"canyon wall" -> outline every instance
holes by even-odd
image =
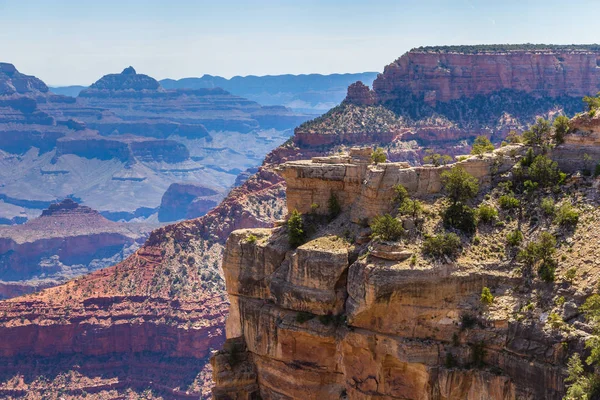
[[[395,98],[398,91],[407,91],[432,103],[448,101],[506,90],[510,90],[533,94],[537,97],[558,97],[563,96],[580,97],[596,94],[600,89],[600,50],[559,48],[537,50],[531,49],[500,51],[484,51],[473,53],[466,53],[455,50],[414,49],[387,66],[374,82],[373,87],[379,101],[384,102]]]
[[[271,229],[245,229],[232,232],[224,249],[223,270],[231,307],[226,324],[227,343],[212,358],[215,399],[369,399],[470,400],[563,399],[565,366],[569,351],[581,351],[589,332],[575,306],[594,291],[586,289],[586,283],[531,283],[503,253],[479,260],[478,241],[485,241],[484,252],[493,251],[516,226],[504,218],[496,227],[480,227],[474,240],[462,238],[460,257],[431,258],[421,252],[422,239],[440,230],[441,221],[433,216],[443,204],[441,174],[451,166],[410,167],[407,163],[370,164],[370,149],[351,149],[349,153],[284,163],[277,169],[286,180],[288,213],[295,209],[305,214],[304,227],[309,233],[305,243],[296,248],[290,247],[287,230],[282,222]],[[492,191],[511,172],[527,149],[521,145],[509,145],[480,157],[476,155],[455,163],[479,180],[480,200],[489,201],[500,194]],[[410,197],[423,200],[427,208],[422,236],[415,234],[416,219],[399,216],[406,230],[402,240],[391,242],[374,241],[366,224],[375,217],[392,211],[396,184],[404,185]],[[584,257],[596,252],[594,239],[588,236],[599,214],[594,212],[584,226],[571,233],[553,233],[576,249],[591,244]],[[570,305],[559,311],[564,328],[553,326],[548,316],[560,295]],[[564,250],[560,263],[563,273],[582,257]],[[557,152],[582,150],[573,146],[582,132],[569,134]],[[341,216],[331,220],[327,204],[333,194],[342,208]],[[494,294],[493,305],[482,304],[482,288],[491,288]],[[523,232],[552,229],[535,221],[522,226]],[[597,189],[582,189],[587,194],[585,209],[597,195]],[[598,123],[580,124],[588,127],[587,137],[596,135]],[[534,301],[540,309],[533,315],[525,315]],[[593,267],[581,276],[599,278]],[[578,188],[577,180],[564,190],[570,193]]]

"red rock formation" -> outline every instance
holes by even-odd
[[[436,51],[425,49],[413,49],[387,66],[374,82],[373,87],[379,101],[393,100],[398,90],[407,90],[419,97],[424,97],[429,103],[442,102],[508,89],[530,93],[538,97],[554,97],[565,96],[582,97],[586,95],[594,94],[600,90],[600,51],[560,49],[550,50],[514,50],[498,52],[491,51],[467,54],[456,51]]]
[[[357,81],[348,87],[347,95],[345,101],[349,102],[349,103],[361,106],[368,106],[376,104],[376,100],[374,92],[370,90],[370,88],[359,81]]]
[[[131,252],[144,241],[150,228],[142,225],[117,223],[108,220],[91,208],[79,205],[69,198],[59,203],[51,204],[49,208],[42,212],[42,216],[17,226],[0,227],[0,298],[5,298],[30,292],[63,282],[67,279],[101,267],[110,265],[116,261],[123,259],[123,255]],[[73,266],[78,272],[69,270]]]

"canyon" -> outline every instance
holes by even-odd
[[[322,397],[365,393],[402,393],[403,386],[430,393],[429,387],[465,395],[468,387],[494,395],[499,388],[509,397],[523,386],[510,380],[525,369],[497,375],[494,371],[432,373],[432,366],[447,353],[439,344],[456,330],[456,310],[473,305],[484,281],[497,284],[500,292],[515,280],[502,264],[482,272],[476,263],[455,270],[448,267],[452,280],[424,261],[422,278],[411,274],[410,268],[397,268],[371,256],[358,261],[358,251],[333,236],[343,236],[347,227],[359,242],[368,239],[366,230],[351,220],[352,209],[345,208],[344,227],[334,224],[298,257],[289,252],[283,228],[269,229],[287,213],[285,174],[311,167],[306,160],[338,154],[339,163],[318,158],[309,184],[299,177],[304,188],[291,186],[288,199],[296,207],[312,206],[301,197],[308,192],[324,211],[330,183],[336,187],[343,207],[348,207],[361,182],[359,174],[353,177],[353,190],[336,180],[347,172],[334,164],[352,164],[348,149],[353,146],[382,147],[393,165],[374,168],[369,193],[358,210],[379,209],[386,199],[376,197],[387,178],[406,173],[417,191],[419,179],[409,165],[420,166],[426,147],[451,155],[468,154],[473,137],[482,133],[499,143],[511,129],[523,130],[540,115],[548,117],[583,110],[580,96],[535,97],[520,92],[471,92],[472,97],[433,103],[399,92],[397,102],[382,98],[378,89],[355,84],[342,104],[322,116],[297,127],[291,139],[269,153],[256,173],[226,195],[219,205],[201,217],[156,229],[140,249],[118,265],[95,272],[55,288],[0,302],[1,334],[15,342],[16,353],[5,350],[5,368],[0,389],[6,394],[28,389],[46,393],[66,392],[73,398],[80,392],[97,387],[98,396],[140,392],[150,385],[155,394],[168,398],[210,397],[211,368],[216,369],[217,393],[238,393],[241,399],[260,389],[260,381],[267,376],[270,388],[277,386],[293,397],[300,385],[323,386]],[[408,313],[414,299],[401,297],[391,283],[406,280],[409,289],[419,296],[419,285],[445,282],[440,297],[460,287],[445,309],[447,321],[435,311],[433,321],[414,322],[415,339],[399,339],[394,327],[386,326],[387,301]],[[545,356],[531,373],[547,376],[549,396],[558,396],[564,388],[559,378],[562,366],[547,359],[561,356],[560,350],[548,350],[547,336],[534,329],[530,338],[509,330],[515,339],[511,361],[494,365],[502,351],[501,338],[487,349],[492,365],[518,367],[530,349]],[[473,350],[469,344],[482,335],[506,334],[506,312],[498,312],[496,329],[476,328],[460,334],[460,345],[450,350],[456,358],[466,364]],[[295,276],[293,282],[287,283],[284,271],[295,274],[288,261],[294,257],[295,269],[308,267],[314,254],[333,269],[320,288],[305,280],[311,276]],[[355,332],[338,342],[338,333],[347,329],[326,313],[341,310],[346,304],[345,293],[354,297]],[[348,370],[358,380],[347,388],[342,370],[353,363],[351,353],[388,375],[388,381]],[[22,379],[22,371],[32,368],[33,361],[53,363],[50,382],[40,386],[34,375]],[[121,334],[130,335],[146,323],[154,325],[138,346],[115,347]],[[229,290],[234,281],[231,270],[240,251],[246,266],[231,301],[225,295],[224,275]],[[358,287],[344,285],[344,279],[360,282],[361,276],[348,276],[349,268],[370,279],[372,292],[363,295]],[[225,318],[231,302],[231,330],[224,349],[210,367],[207,356],[225,342]],[[151,386],[136,367],[147,354],[154,378]],[[587,262],[581,266],[589,271],[574,288],[593,287],[594,271]],[[175,379],[168,365],[191,365],[187,376]],[[506,298],[509,305],[518,308],[527,297],[520,292]],[[325,315],[301,323],[296,320],[298,311]],[[390,349],[420,354],[413,359],[392,356]],[[55,351],[46,350],[59,340],[49,333],[55,330],[66,333]],[[489,159],[467,161],[478,170],[487,170]],[[270,228],[233,233],[225,250],[225,241],[235,229]],[[98,350],[88,338],[95,336],[104,338]],[[169,201],[180,213],[192,207]],[[540,308],[527,317],[534,320],[547,311]],[[574,160],[582,149],[565,149]],[[260,268],[279,268],[275,277]],[[418,379],[403,380],[407,369]],[[526,387],[525,391],[539,394],[540,387]],[[583,250],[585,240],[578,240],[574,248]],[[369,328],[375,332],[367,338],[360,333]],[[472,272],[474,281],[459,283]],[[384,72],[378,79],[392,79],[392,74]],[[250,232],[258,239],[254,244],[247,240]],[[569,50],[554,49],[557,58]],[[401,252],[382,248],[378,254]],[[565,68],[568,74],[581,74],[578,70]],[[431,297],[433,311],[440,299]],[[43,338],[44,345],[35,346],[36,338]],[[198,345],[186,355],[184,347]],[[225,271],[219,268],[225,253]],[[419,195],[436,196],[424,189]],[[515,72],[527,66],[514,64]],[[230,370],[231,352],[236,360]],[[485,237],[485,246],[495,242]],[[290,387],[288,377],[297,377]],[[426,186],[436,188],[437,180]],[[315,364],[308,358],[319,356]],[[431,59],[440,57],[432,50]],[[341,364],[340,354],[348,355]],[[345,348],[338,354],[337,344]],[[320,269],[305,269],[306,274]],[[164,364],[155,361],[165,356]],[[273,297],[269,296],[274,281]]]
[[[84,205],[94,208],[111,220],[127,220],[156,217],[163,195],[171,184],[192,182],[218,193],[217,200],[221,200],[240,172],[259,164],[266,153],[287,139],[293,127],[309,118],[282,107],[265,107],[217,88],[190,90],[165,90],[156,80],[129,67],[119,74],[107,74],[74,98],[52,94],[44,83],[37,78],[19,73],[12,64],[3,64],[0,79],[4,88],[0,99],[1,113],[2,186],[0,190],[2,218],[11,223],[34,217],[52,202],[67,197],[75,198]],[[104,195],[106,191],[113,194],[110,198]]]
[[[40,79],[19,72],[12,64],[0,63],[0,216],[4,244],[0,248],[2,297],[10,297],[58,284],[91,271],[117,263],[137,249],[150,230],[167,222],[202,216],[219,203],[244,171],[259,164],[266,153],[289,137],[292,128],[309,117],[280,106],[265,107],[217,88],[186,90],[166,90],[154,79],[129,67],[120,73],[106,75],[74,98],[53,94]],[[53,217],[41,215],[49,206],[69,198],[85,207],[99,211],[84,218],[84,214],[62,216],[61,221],[76,215],[77,233],[55,227]],[[109,224],[103,219],[131,223],[131,232],[138,232],[132,242],[129,234],[124,235]],[[73,257],[72,248],[80,247],[85,256]],[[14,240],[29,235],[25,244]],[[94,233],[104,229],[104,236]]]

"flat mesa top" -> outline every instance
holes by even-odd
[[[501,44],[479,45],[462,45],[440,46],[423,46],[411,49],[410,52],[425,53],[459,53],[468,54],[491,53],[522,52],[537,52],[544,53],[567,52],[577,52],[600,53],[600,44],[575,44],[565,45],[543,44],[528,44]]]

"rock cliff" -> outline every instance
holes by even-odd
[[[233,231],[224,249],[223,270],[231,307],[226,325],[227,343],[212,359],[215,399],[444,399],[538,399],[561,400],[568,352],[582,350],[589,331],[576,307],[595,290],[587,285],[600,279],[596,262],[585,262],[597,258],[598,189],[572,181],[565,186],[557,201],[578,197],[577,208],[590,216],[570,231],[538,217],[517,217],[503,210],[496,225],[480,224],[475,236],[462,236],[458,256],[438,258],[424,253],[423,242],[443,229],[437,212],[445,205],[440,175],[451,167],[411,167],[404,163],[369,164],[363,150],[352,150],[347,154],[286,163],[279,168],[287,183],[288,212],[297,209],[305,213],[304,226],[309,233],[304,244],[292,249],[285,227]],[[495,205],[505,189],[499,183],[509,180],[525,149],[520,146],[508,146],[481,157],[471,157],[457,163],[478,180],[481,189],[476,201]],[[557,280],[551,284],[527,276],[505,237],[516,228],[524,231],[526,242],[534,240],[543,230],[559,238]],[[372,240],[364,223],[392,210],[396,184],[403,184],[411,197],[420,199],[427,207],[420,234],[413,229],[417,221],[405,216],[402,220],[407,231],[403,239],[393,243]],[[334,194],[343,210],[337,218],[327,220],[327,201]],[[483,303],[483,288],[491,288],[492,302]],[[570,268],[579,270],[571,283],[563,275]],[[551,191],[543,191],[520,201],[551,195]],[[526,213],[536,213],[535,205],[528,204]]]
[[[430,103],[443,102],[506,90],[512,90],[524,93],[532,94],[536,97],[547,97],[554,98],[563,96],[578,97],[594,94],[600,90],[600,48],[596,46],[540,46],[515,45],[514,47],[482,46],[478,49],[470,46],[428,47],[414,49],[387,66],[374,82],[373,87],[379,101],[384,102],[395,99],[398,91],[408,91]]]
[[[476,136],[484,135],[499,143],[510,130],[523,131],[540,116],[551,118],[561,113],[572,115],[582,110],[582,96],[597,94],[600,89],[600,49],[596,46],[568,46],[514,45],[510,46],[458,46],[417,48],[408,52],[386,67],[374,82],[372,90],[359,82],[349,86],[347,96],[343,103],[323,116],[300,126],[295,138],[296,142],[318,146],[334,143],[339,144],[351,141],[350,137],[365,134],[382,143],[399,159],[404,157],[410,142],[416,142],[413,149],[426,147],[453,155],[468,150],[468,145]],[[462,142],[462,150],[453,150]]]

